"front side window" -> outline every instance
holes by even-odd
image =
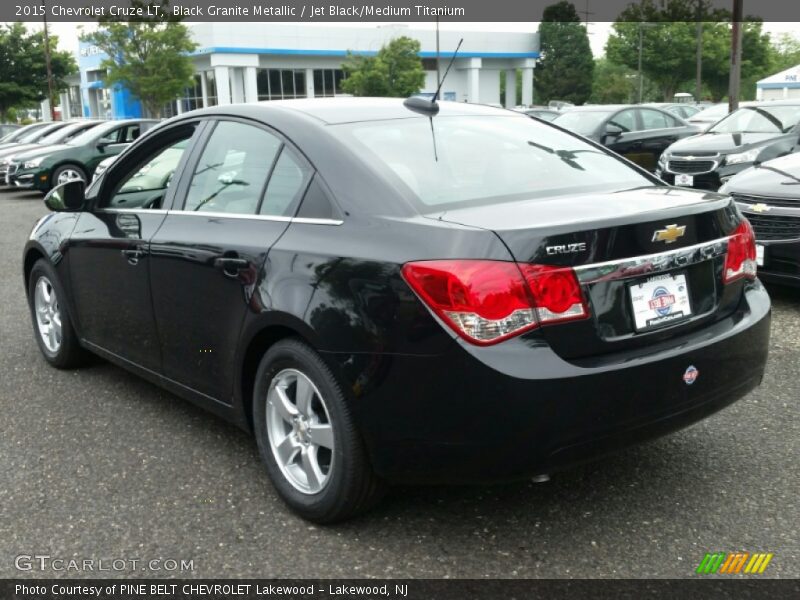
[[[109,145],[118,143],[120,140],[120,136],[123,132],[124,128],[118,128],[104,134],[98,141],[98,144],[104,144]]]
[[[610,113],[606,110],[600,110],[596,111],[569,111],[556,117],[553,122],[566,129],[584,135],[590,135],[595,133],[598,128],[605,120]]]
[[[541,122],[526,117],[492,116],[440,116],[431,119],[417,118],[352,123],[333,126],[343,142],[358,154],[364,162],[379,170],[392,183],[409,191],[411,200],[420,202],[422,212],[460,205],[482,205],[590,191],[609,191],[654,185],[652,181],[608,152]]]
[[[642,119],[642,128],[645,130],[661,129],[671,127],[674,125],[666,114],[655,110],[647,109],[641,109],[640,112]]]
[[[613,125],[619,127],[624,132],[629,132],[638,130],[636,122],[635,110],[623,110],[609,120],[609,125]]]
[[[177,140],[172,140],[167,146],[160,146],[155,150],[128,175],[116,189],[108,204],[108,208],[141,208],[148,209],[161,208],[164,198],[174,179],[174,175],[181,160],[189,144],[194,127],[186,131],[184,136]]]
[[[282,143],[278,137],[260,128],[232,121],[223,121],[217,124],[206,145],[195,169],[187,195],[184,210],[202,212],[226,212],[236,214],[256,214],[266,181]]]

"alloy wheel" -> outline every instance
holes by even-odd
[[[295,369],[283,369],[273,379],[267,393],[266,427],[272,453],[283,475],[294,488],[304,494],[315,494],[323,490],[330,480],[334,466],[334,438],[333,425],[323,397],[312,381],[303,373]]]
[[[57,297],[54,287],[47,277],[42,276],[37,281],[34,294],[34,307],[39,334],[44,345],[52,353],[57,353],[61,347],[62,339],[62,320]]]
[[[57,182],[59,185],[72,181],[79,180],[83,181],[84,179],[83,175],[74,169],[68,168],[61,171],[58,175]]]

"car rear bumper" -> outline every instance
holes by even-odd
[[[759,278],[769,283],[776,283],[789,285],[800,286],[800,239],[795,240],[763,242],[758,240],[756,242],[765,245],[765,262],[763,266],[758,267]]]
[[[562,360],[537,336],[516,338],[494,347],[480,348],[454,343],[453,351],[437,357],[401,356],[367,357],[329,355],[357,390],[353,405],[376,471],[390,481],[414,483],[472,483],[514,480],[551,472],[689,425],[740,399],[762,381],[769,339],[770,300],[761,283],[749,284],[738,311],[718,323],[637,353],[601,357],[576,364]],[[699,378],[689,386],[682,379],[689,365],[699,369]]]

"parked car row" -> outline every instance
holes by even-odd
[[[102,161],[118,154],[139,137],[141,133],[154,125],[158,121],[146,119],[131,119],[117,121],[81,120],[62,122],[39,123],[23,127],[0,140],[0,183],[17,188],[38,190],[45,193],[57,185],[66,181],[78,179],[88,183],[92,180],[97,165]]]

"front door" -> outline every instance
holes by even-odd
[[[655,171],[658,160],[662,153],[673,143],[678,140],[679,132],[682,128],[682,124],[671,115],[661,111],[647,108],[639,109],[642,125],[641,139],[642,143],[642,161],[641,165],[650,171]]]
[[[643,154],[640,133],[640,126],[637,120],[635,109],[626,109],[617,113],[608,121],[607,125],[612,125],[622,130],[622,134],[615,138],[609,138],[605,145],[613,151],[621,155],[635,163],[642,165],[645,161]]]
[[[80,332],[86,341],[121,358],[155,372],[161,369],[160,345],[153,314],[150,281],[149,241],[164,221],[169,200],[172,193],[172,174],[178,167],[196,127],[194,123],[155,136],[106,172],[91,210],[81,214],[71,237],[69,251],[69,269]]]
[[[311,169],[279,134],[251,122],[235,120],[221,120],[209,124],[204,135],[202,152],[195,152],[178,189],[174,210],[170,211],[151,243],[151,276],[157,325],[161,338],[165,376],[203,395],[224,403],[231,403],[235,370],[235,355],[246,310],[261,310],[259,285],[268,251],[286,229],[311,176]]]

